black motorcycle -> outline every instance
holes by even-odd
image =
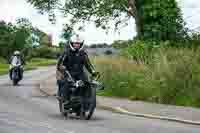
[[[18,83],[21,79],[22,76],[20,75],[22,75],[21,70],[21,68],[22,70],[21,65],[13,65],[11,71],[10,70],[11,74],[11,78],[13,83],[13,87],[14,86],[18,85]]]
[[[80,80],[74,81],[68,71],[64,72],[68,75],[66,79],[67,81],[70,85],[69,89],[70,93],[68,100],[64,98],[59,100],[59,104],[60,112],[66,117],[68,117],[70,113],[71,114],[76,114],[76,116],[78,116],[83,120],[87,120],[91,119],[96,107],[96,90],[99,89],[103,89],[103,88],[102,84],[97,81],[100,77],[100,74],[99,74],[94,78],[93,76],[90,81],[84,81]],[[69,79],[70,77],[70,81]]]

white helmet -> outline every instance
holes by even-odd
[[[73,35],[70,40],[70,44],[69,42],[70,48],[74,51],[79,51],[83,49],[84,45],[84,40],[77,34],[75,35]],[[73,44],[76,43],[80,44],[80,46],[77,50],[77,48],[74,48]]]
[[[15,50],[14,55],[20,55],[20,51],[16,51]]]

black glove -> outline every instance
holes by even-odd
[[[97,72],[93,72],[92,75],[94,77],[96,77],[101,73]]]

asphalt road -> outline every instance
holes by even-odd
[[[125,115],[122,115],[108,111],[100,110],[96,110],[93,119],[89,121],[80,120],[76,118],[64,119],[60,114],[58,109],[58,105],[56,99],[52,97],[46,97],[42,96],[42,93],[37,90],[37,82],[41,79],[46,75],[47,76],[53,73],[54,68],[51,67],[47,69],[40,69],[25,73],[24,79],[19,86],[13,87],[9,81],[7,76],[0,77],[0,133],[200,133],[200,127],[198,126],[189,125],[172,122],[133,117]]]

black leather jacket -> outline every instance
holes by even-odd
[[[94,68],[89,59],[87,53],[83,50],[82,50],[78,52],[73,51],[70,49],[67,50],[62,54],[58,60],[57,67],[58,71],[59,70],[59,66],[61,65],[66,66],[64,67],[68,70],[72,77],[75,77],[80,76],[84,74],[84,66],[88,71],[88,72],[92,74],[94,72]]]

